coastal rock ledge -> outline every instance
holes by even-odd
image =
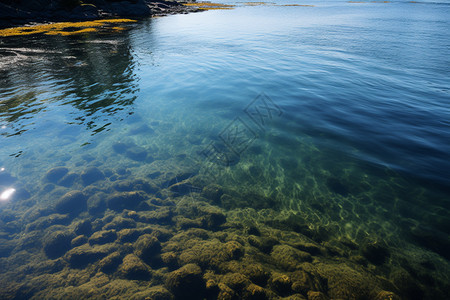
[[[88,20],[108,18],[127,17],[139,18],[151,16],[159,16],[171,14],[185,13],[198,11],[198,8],[185,6],[180,2],[176,1],[154,0],[133,0],[125,1],[103,0],[90,0],[86,1],[72,0],[0,0],[0,28],[3,28],[35,22],[87,21]]]

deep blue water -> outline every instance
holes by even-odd
[[[49,168],[61,165],[77,170],[92,161],[103,169],[128,168],[136,174],[199,168],[215,182],[238,190],[255,191],[275,200],[277,209],[299,211],[312,223],[327,224],[335,222],[339,229],[335,234],[347,235],[357,240],[366,234],[377,234],[395,244],[408,240],[448,258],[450,176],[450,2],[349,3],[345,1],[305,1],[316,7],[300,7],[267,5],[251,6],[238,3],[235,9],[171,16],[140,21],[121,33],[66,37],[33,36],[0,39],[0,167],[17,179],[16,185],[26,189],[32,198],[40,192],[40,181]],[[142,162],[117,157],[110,148],[117,141],[133,143],[145,148],[155,160]],[[420,224],[441,236],[429,248],[419,234],[409,236],[410,226]],[[210,155],[211,145],[226,153],[215,162]],[[0,187],[5,190],[12,186],[6,179]],[[4,202],[5,207],[15,201],[13,197]],[[38,201],[45,203],[53,201],[44,197]],[[292,4],[285,0],[276,4]]]

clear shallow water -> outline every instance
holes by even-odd
[[[218,205],[227,211],[229,220],[249,219],[258,223],[274,217],[264,209],[273,209],[280,217],[295,213],[324,240],[347,238],[359,244],[368,239],[383,240],[400,256],[416,255],[430,257],[434,264],[439,261],[444,269],[433,270],[445,283],[445,267],[448,263],[450,220],[448,213],[450,189],[450,76],[449,3],[356,3],[335,1],[311,3],[316,7],[250,6],[237,3],[237,9],[167,17],[141,21],[122,33],[66,37],[38,36],[0,39],[0,141],[1,193],[13,187],[17,192],[4,199],[0,209],[13,211],[19,219],[32,209],[49,207],[68,190],[81,188],[77,178],[73,186],[49,187],[44,174],[53,167],[66,166],[71,173],[80,174],[89,166],[97,166],[108,178],[107,183],[97,183],[100,190],[125,173],[131,178],[149,178],[148,174],[187,174],[185,179],[199,174],[208,183],[219,184],[241,200],[228,202],[223,199]],[[113,149],[119,142],[146,153],[144,158],[137,153],[125,155]],[[165,175],[155,181],[164,188],[171,176]],[[5,228],[1,236],[10,237]],[[392,267],[400,260],[392,259]]]

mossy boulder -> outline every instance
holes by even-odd
[[[68,168],[61,166],[60,167],[56,167],[51,169],[46,173],[45,177],[49,182],[56,183],[65,176],[68,172],[69,171]]]
[[[58,231],[48,234],[44,239],[43,246],[45,254],[50,258],[53,259],[61,256],[68,251],[71,247],[71,240],[73,239],[74,235],[70,233],[62,231]]]
[[[71,243],[71,247],[77,247],[82,245],[88,242],[88,238],[84,235],[80,235],[72,239]]]
[[[309,253],[302,251],[296,249],[288,245],[275,245],[271,253],[271,257],[275,260],[276,264],[287,271],[293,271],[299,268],[299,264],[303,262],[312,262],[312,257]]]
[[[129,254],[124,257],[123,261],[119,268],[118,273],[123,277],[130,280],[149,280],[152,275],[150,267],[143,262],[140,258],[133,254]]]
[[[74,190],[76,191],[71,191],[65,194],[56,202],[55,207],[56,212],[63,214],[76,214],[87,209],[87,199],[84,193],[80,191]]]
[[[134,192],[118,192],[111,195],[106,199],[107,207],[111,209],[117,211],[121,211],[124,209],[133,209],[137,208],[139,204],[147,199],[145,193],[133,191]]]
[[[272,237],[259,237],[252,235],[248,236],[248,241],[250,245],[255,247],[259,249],[262,253],[269,254],[272,250],[275,245],[279,244],[278,240]]]
[[[195,264],[187,264],[179,269],[170,273],[167,277],[166,281],[166,285],[169,290],[178,298],[182,299],[188,297],[191,299],[202,299],[206,291],[206,287],[205,282],[203,279],[202,272],[201,268]]]
[[[136,242],[136,254],[142,259],[147,262],[150,262],[155,256],[160,254],[161,250],[161,245],[158,239],[155,237],[149,234],[145,234],[139,237],[139,238]]]
[[[81,179],[84,185],[87,186],[97,181],[106,179],[105,178],[105,176],[103,172],[101,171],[96,167],[89,167],[81,173]]]
[[[380,265],[386,262],[390,255],[389,249],[385,243],[376,241],[377,242],[368,242],[364,244],[361,250],[362,255],[370,262],[376,265]]]
[[[136,221],[130,218],[124,218],[121,216],[116,216],[112,221],[106,224],[103,228],[103,230],[107,230],[112,229],[119,230],[127,228],[136,228],[137,224]]]
[[[96,244],[100,244],[100,245],[113,242],[117,239],[117,235],[116,230],[104,230],[93,233],[92,235],[89,239],[89,243],[92,245]]]
[[[107,194],[103,192],[98,192],[88,198],[87,203],[87,208],[90,215],[95,215],[104,212],[107,208],[106,200],[107,198]]]
[[[90,244],[85,244],[78,247],[74,248],[70,250],[64,255],[64,259],[69,263],[71,267],[76,268],[83,268],[87,265],[94,262],[99,260],[106,256],[110,253],[114,251],[114,247],[108,246],[109,245],[92,247],[88,245]]]
[[[103,272],[108,274],[114,272],[117,268],[122,262],[122,257],[120,253],[118,252],[113,252],[107,256],[102,259],[98,264],[98,269]]]
[[[78,235],[90,235],[92,231],[92,223],[90,220],[86,219],[87,220],[83,220],[75,224],[74,232]]]
[[[231,260],[235,260],[241,258],[244,254],[244,250],[243,246],[239,243],[235,241],[231,241],[226,243],[223,243],[218,240],[214,240],[210,241],[201,241],[195,245],[191,248],[183,251],[179,257],[179,260],[182,265],[190,263],[196,263],[202,267],[209,268],[218,268],[223,263]]]

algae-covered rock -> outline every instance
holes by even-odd
[[[128,148],[125,152],[125,156],[129,158],[130,159],[137,161],[144,161],[148,158],[148,154],[146,150],[146,149],[143,148],[138,146],[134,146],[130,148]]]
[[[202,191],[202,196],[210,200],[214,203],[215,203],[219,204],[221,196],[224,194],[222,187],[216,184],[212,184],[205,186]]]
[[[252,236],[252,235],[248,237],[248,240],[249,244],[257,248],[262,252],[268,254],[270,253],[275,245],[279,244],[278,240],[272,237],[262,237]]]
[[[273,247],[271,255],[274,260],[277,264],[279,266],[288,271],[293,271],[299,268],[299,264],[303,262],[311,262],[312,258],[310,254],[306,252],[298,250],[290,246],[286,245],[277,245]]]
[[[139,292],[133,295],[130,299],[131,300],[151,299],[151,300],[155,299],[156,300],[172,300],[175,298],[174,297],[165,287],[161,286],[153,286],[149,288],[146,288],[143,292]]]
[[[177,297],[181,299],[188,297],[192,299],[202,299],[202,296],[206,293],[206,288],[205,283],[202,276],[202,270],[198,265],[194,264],[187,264],[179,269],[170,273],[167,278],[166,283],[167,288]]]
[[[112,221],[106,224],[103,228],[103,230],[107,230],[112,229],[119,230],[127,228],[136,228],[137,225],[135,220],[128,218],[124,218],[121,216],[116,216]]]
[[[44,239],[43,246],[45,254],[50,258],[53,259],[61,256],[68,251],[71,247],[71,240],[73,239],[74,235],[70,233],[62,231],[58,231],[48,234]]]
[[[82,245],[88,242],[88,238],[84,235],[80,235],[72,239],[71,243],[71,247],[77,247]]]
[[[246,287],[245,291],[243,291],[243,298],[247,299],[262,300],[269,299],[271,298],[267,291],[259,285],[251,284],[250,285]]]
[[[64,259],[69,262],[70,266],[74,268],[82,268],[89,264],[94,262],[108,255],[114,249],[113,247],[101,246],[92,247],[87,244],[85,244],[78,247],[74,248],[70,250],[64,255]]]
[[[105,178],[105,176],[102,171],[101,171],[96,167],[89,167],[81,173],[81,179],[84,185],[87,186],[97,181],[106,179]]]
[[[314,272],[310,272],[303,270],[298,270],[290,274],[290,276],[292,283],[292,291],[306,295],[308,291],[327,291],[327,283],[326,279],[322,278],[318,273]]]
[[[141,230],[136,229],[132,229],[126,228],[128,229],[124,229],[120,230],[117,234],[118,236],[118,240],[123,243],[129,243],[133,242],[137,240],[141,234]]]
[[[118,252],[114,252],[109,255],[103,258],[98,264],[98,266],[99,270],[105,273],[110,273],[114,272],[121,263],[122,261],[122,257],[120,253]]]
[[[110,243],[114,242],[117,238],[117,234],[115,230],[111,229],[113,230],[104,230],[93,233],[91,237],[89,238],[89,242],[91,245],[98,244],[103,244]]]
[[[26,231],[41,230],[49,228],[50,226],[57,225],[65,225],[69,223],[70,221],[70,217],[66,214],[52,214],[50,215],[41,217],[34,221],[30,223],[26,226]]]
[[[74,232],[78,235],[90,235],[92,231],[92,222],[89,220],[84,220],[79,222],[75,224]]]
[[[327,300],[328,298],[322,292],[316,291],[308,291],[307,296],[308,296],[308,300]]]
[[[181,264],[196,263],[202,267],[209,268],[218,268],[221,263],[232,260],[238,259],[243,256],[244,252],[242,245],[235,241],[231,241],[226,243],[222,243],[216,239],[211,241],[201,241],[191,248],[186,250],[182,252],[179,258]]]
[[[70,191],[64,195],[56,202],[55,209],[58,213],[65,214],[67,213],[71,214],[75,214],[87,209],[87,199],[85,195],[80,191]]]
[[[147,211],[139,212],[138,215],[139,215],[138,220],[143,223],[156,224],[168,224],[172,223],[172,219],[174,215],[173,209],[170,207],[162,207],[153,211]]]
[[[150,267],[143,262],[140,258],[133,254],[129,254],[124,257],[123,261],[118,270],[119,274],[125,278],[131,280],[149,280],[152,274]]]
[[[161,245],[157,238],[149,234],[145,234],[141,236],[140,236],[138,240],[136,242],[136,254],[142,259],[147,262],[150,262],[154,256],[160,254],[161,250]]]
[[[134,192],[118,192],[113,194],[106,199],[107,207],[113,210],[117,211],[121,211],[124,209],[133,209],[137,208],[139,204],[147,198],[145,194],[146,193],[133,191]]]
[[[273,273],[269,281],[269,284],[270,288],[282,296],[286,296],[292,293],[292,288],[291,290],[292,285],[292,281],[290,277],[288,275],[279,273]]]
[[[66,175],[61,179],[57,182],[58,185],[66,187],[70,187],[74,185],[75,181],[79,178],[79,175],[75,173],[69,173]]]
[[[220,282],[224,284],[225,284],[236,292],[240,294],[242,294],[242,292],[245,288],[251,284],[251,282],[247,277],[242,274],[238,273],[227,273],[221,278]]]
[[[90,215],[95,215],[105,211],[107,207],[106,200],[107,196],[108,195],[102,192],[98,192],[88,198],[87,203],[88,211]]]
[[[68,168],[60,166],[61,167],[56,167],[51,169],[46,173],[45,178],[50,182],[55,183],[57,182],[65,176],[68,172],[69,171]]]
[[[362,255],[370,262],[376,265],[380,265],[384,263],[389,258],[390,254],[390,253],[387,247],[384,243],[380,242],[371,242],[364,244],[361,250]]]

